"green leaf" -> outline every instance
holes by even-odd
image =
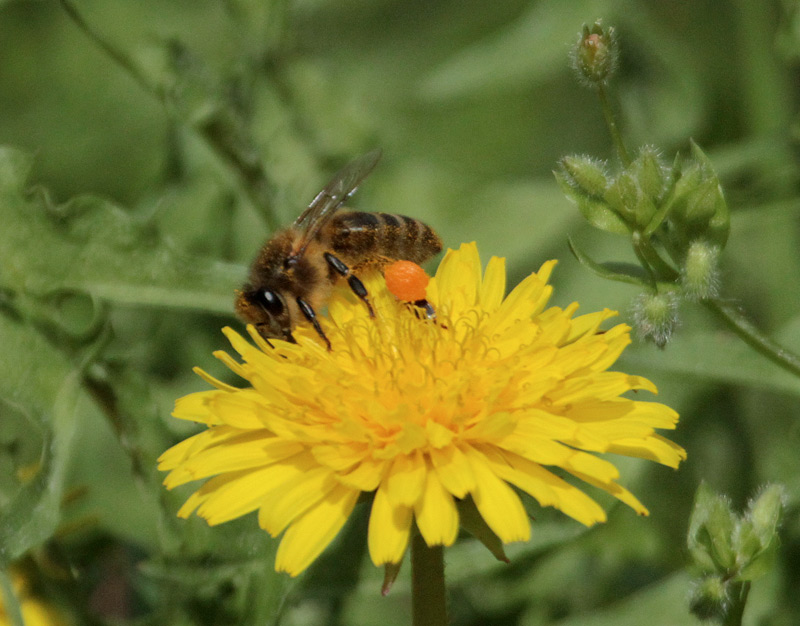
[[[636,342],[625,351],[625,359],[631,366],[679,374],[696,379],[703,379],[752,388],[758,388],[800,395],[800,380],[754,351],[733,334],[717,330],[699,331],[683,328],[674,334],[667,349],[659,352],[656,359],[652,348]]]
[[[520,85],[539,83],[564,70],[566,63],[565,43],[574,39],[579,25],[586,20],[586,16],[607,15],[613,3],[602,0],[582,0],[566,3],[554,0],[536,3],[515,23],[504,29],[496,36],[486,38],[462,50],[435,68],[423,81],[421,91],[425,97],[436,100],[462,97],[468,93],[492,91],[504,88],[519,89]]]
[[[233,292],[245,275],[245,269],[240,266],[195,258],[175,248],[148,223],[135,220],[122,209],[102,199],[88,196],[76,198],[64,205],[54,206],[45,192],[23,193],[30,160],[25,154],[10,148],[0,148],[0,217],[4,230],[3,266],[0,272],[0,287],[45,298],[64,291],[84,292],[98,298],[120,303],[165,307],[185,308],[227,313],[232,310]]]
[[[60,520],[60,505],[64,487],[66,467],[70,457],[72,439],[78,417],[76,407],[80,394],[80,375],[65,358],[32,329],[0,315],[0,343],[3,347],[3,356],[0,362],[0,406],[5,422],[0,422],[0,427],[5,427],[10,412],[27,420],[31,427],[41,432],[43,441],[37,470],[34,476],[22,484],[0,513],[0,563],[12,561],[52,536]]]
[[[530,180],[518,180],[489,184],[469,198],[460,200],[465,206],[464,213],[454,217],[450,220],[436,222],[442,233],[446,232],[450,241],[470,241],[479,236],[482,256],[497,255],[511,259],[528,257],[533,250],[547,249],[555,241],[563,241],[564,234],[581,219],[571,208],[561,193],[548,177]],[[509,224],[527,225],[536,224],[524,229],[524,237],[509,237]],[[447,202],[448,200],[435,197],[431,201]],[[409,193],[407,188],[399,191],[396,195]],[[403,207],[397,206],[399,212]]]
[[[570,250],[578,261],[585,267],[597,275],[602,278],[635,285],[642,287],[649,287],[650,284],[644,271],[641,267],[635,265],[622,263],[597,263],[579,249],[572,238],[568,238],[568,243]]]
[[[644,623],[675,626],[701,626],[705,623],[689,614],[686,599],[687,590],[690,584],[687,574],[680,573],[665,578],[639,591],[621,599],[608,606],[589,613],[584,613],[553,623],[559,626],[640,626]]]

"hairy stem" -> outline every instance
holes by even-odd
[[[800,357],[767,337],[744,316],[736,306],[718,299],[704,300],[704,305],[727,325],[737,336],[763,356],[796,376],[800,377]]]
[[[621,162],[626,167],[631,164],[631,159],[625,145],[620,131],[604,85],[601,82],[597,87],[597,93],[608,129]]]
[[[746,581],[735,586],[731,600],[731,606],[726,614],[723,622],[723,626],[741,626],[744,611],[750,588],[750,582]]]

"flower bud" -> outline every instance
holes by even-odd
[[[664,192],[666,175],[666,169],[656,148],[652,146],[643,146],[633,165],[637,172],[637,178],[644,194],[655,204],[659,203]]]
[[[768,486],[754,499],[750,502],[746,516],[752,524],[755,532],[759,539],[762,547],[766,547],[776,538],[778,529],[785,504],[786,495],[783,486],[774,484]]]
[[[566,156],[559,161],[560,169],[554,173],[556,179],[565,195],[576,204],[583,215],[592,226],[608,232],[627,235],[630,231],[624,220],[604,199],[609,184],[605,167],[605,163],[587,156]]]
[[[618,53],[618,47],[616,41],[616,34],[613,28],[603,28],[599,20],[590,27],[585,24],[572,51],[572,63],[580,78],[589,85],[593,86],[605,83],[613,74],[617,67]]]
[[[637,208],[643,196],[642,192],[634,173],[631,169],[626,169],[619,174],[609,186],[605,198],[608,205],[624,218],[629,224],[636,224]]]
[[[560,163],[562,173],[569,184],[586,195],[597,197],[602,197],[608,185],[606,166],[604,162],[589,156],[572,155],[561,158]]]
[[[690,520],[687,543],[695,564],[705,571],[718,572],[726,572],[736,565],[736,554],[733,547],[732,538],[739,519],[732,510],[727,498],[716,493],[706,484],[702,483],[698,488]]]
[[[675,292],[658,293],[644,292],[635,298],[632,305],[632,309],[634,326],[641,338],[651,341],[661,348],[667,344],[671,337],[674,330],[678,323],[678,314],[677,310],[679,300]]]
[[[711,575],[694,582],[690,591],[690,611],[701,620],[718,620],[724,618],[729,607],[730,584],[719,575]]]
[[[756,498],[750,502],[747,512],[743,515],[735,539],[737,558],[740,568],[737,580],[753,580],[762,576],[772,567],[779,544],[778,529],[784,506],[784,488],[779,485],[770,485]]]
[[[681,270],[681,280],[685,295],[689,300],[696,301],[715,297],[718,293],[719,281],[718,261],[720,252],[720,248],[703,240],[695,240],[689,244],[683,266]]]
[[[710,161],[697,145],[692,143],[692,159],[687,166],[679,165],[674,171],[676,181],[666,202],[665,211],[669,216],[672,243],[680,254],[685,254],[687,244],[694,239],[704,238],[722,249],[727,241],[729,230],[729,215],[726,201],[717,176]]]

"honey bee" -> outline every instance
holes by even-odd
[[[291,226],[277,232],[263,246],[250,268],[249,281],[237,294],[235,306],[238,315],[245,321],[253,324],[264,339],[279,338],[295,343],[292,331],[298,322],[309,322],[330,350],[332,345],[319,324],[316,311],[325,305],[336,282],[345,278],[351,290],[367,305],[370,316],[374,316],[367,289],[356,274],[372,268],[381,270],[392,261],[403,260],[422,263],[441,251],[442,243],[438,235],[424,222],[401,215],[340,210],[343,204],[356,190],[358,186],[374,168],[381,156],[380,150],[374,150],[353,161],[336,174]],[[428,302],[419,302],[430,317],[434,312]]]

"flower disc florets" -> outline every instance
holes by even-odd
[[[654,432],[675,427],[678,415],[665,405],[622,398],[621,393],[639,388],[655,392],[653,384],[640,377],[607,371],[630,341],[628,327],[621,324],[602,332],[599,324],[615,314],[607,310],[573,318],[577,306],[545,308],[552,289],[546,282],[555,263],[548,262],[505,297],[505,260],[492,257],[483,276],[475,244],[447,253],[426,292],[437,319],[427,319],[388,293],[380,275],[366,280],[376,317],[370,318],[364,304],[344,288],[335,293],[322,324],[333,348],[328,352],[312,330],[296,329],[297,345],[276,341],[272,349],[250,328],[255,346],[230,329],[224,330],[242,363],[221,352],[216,356],[252,386],[240,390],[201,374],[217,388],[190,395],[177,401],[174,416],[207,424],[208,429],[168,450],[160,460],[168,488],[199,479],[208,479],[180,510],[181,517],[195,512],[214,525],[257,510],[260,525],[273,536],[283,533],[275,568],[296,575],[305,569],[339,532],[362,493],[373,493],[368,534],[369,551],[375,565],[397,563],[403,558],[413,521],[429,545],[452,545],[459,531],[458,500],[471,499],[487,526],[505,543],[528,539],[531,525],[515,488],[587,525],[606,520],[604,510],[580,489],[547,469],[554,466],[626,503],[640,514],[648,513],[641,502],[615,482],[619,475],[614,465],[594,454],[608,452],[650,459],[676,468],[685,451]]]

